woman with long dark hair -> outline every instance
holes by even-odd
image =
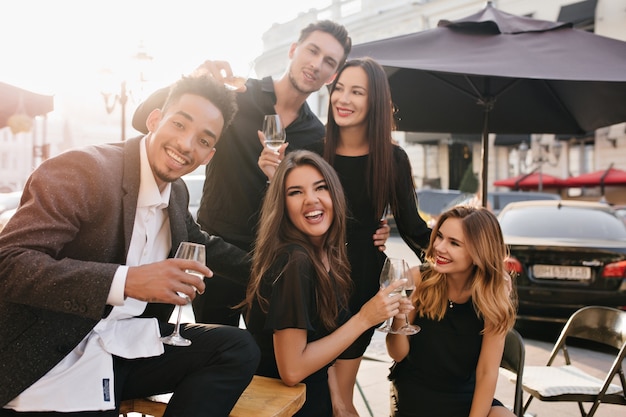
[[[383,247],[373,245],[372,236],[389,209],[393,215],[399,234],[419,258],[428,244],[431,231],[418,213],[415,189],[410,163],[406,152],[392,141],[392,132],[395,128],[393,103],[387,78],[382,66],[372,59],[367,57],[348,61],[339,72],[331,87],[325,142],[313,149],[332,165],[338,174],[345,192],[349,213],[347,225],[347,248],[354,288],[349,304],[350,311],[355,312],[379,290],[379,276],[386,257]],[[363,355],[371,340],[375,327],[371,327],[361,335],[359,339],[341,354],[330,372],[333,395],[333,404],[337,416],[358,416],[352,401],[356,377]],[[270,178],[279,163],[285,147],[277,154],[267,149],[261,154],[259,165]]]
[[[261,211],[257,238],[254,246],[252,271],[245,302],[247,325],[261,349],[261,359],[257,374],[280,378],[288,385],[305,382],[307,390],[305,404],[296,416],[332,417],[333,413],[328,378],[328,369],[335,359],[367,329],[399,312],[400,296],[388,296],[402,281],[379,291],[353,315],[347,314],[352,285],[345,244],[346,206],[343,189],[335,171],[317,154],[307,151],[294,151],[286,156],[268,188]]]

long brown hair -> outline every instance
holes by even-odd
[[[439,218],[433,230],[426,256],[427,261],[434,262],[435,255],[434,243],[441,226],[447,219],[454,218],[461,220],[467,250],[474,264],[472,277],[470,279],[472,302],[476,311],[485,323],[484,333],[505,334],[515,323],[517,303],[511,275],[507,272],[505,262],[508,256],[508,249],[504,241],[498,220],[488,209],[468,206],[458,206],[443,213]],[[432,319],[441,320],[446,312],[448,300],[447,277],[431,268],[422,273],[422,281],[416,292],[416,309],[418,313]]]
[[[397,198],[395,190],[396,176],[391,132],[395,129],[394,114],[390,89],[387,77],[382,66],[369,57],[349,60],[339,72],[331,87],[331,94],[335,90],[337,82],[347,67],[361,67],[365,72],[368,79],[368,117],[367,138],[369,145],[367,181],[369,196],[373,203],[378,220],[384,215],[386,207],[390,205],[393,213],[397,212]],[[329,105],[324,151],[324,158],[333,166],[335,154],[340,138],[340,129],[335,120],[332,109],[332,104]]]
[[[253,251],[251,277],[244,304],[249,310],[256,298],[263,310],[267,309],[268,301],[261,296],[260,289],[264,278],[278,258],[286,252],[287,246],[295,244],[303,248],[314,266],[317,277],[316,284],[316,295],[317,309],[323,324],[329,331],[337,328],[337,320],[340,310],[347,307],[351,288],[350,269],[345,245],[346,241],[346,204],[343,189],[335,170],[318,155],[312,152],[300,150],[288,153],[279,166],[267,191],[262,205],[257,235]],[[294,226],[286,213],[286,196],[285,183],[290,172],[298,166],[310,165],[320,172],[328,187],[333,205],[334,217],[321,247],[314,246],[306,235]],[[332,273],[332,278],[322,262],[322,253],[326,253]]]

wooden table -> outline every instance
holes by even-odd
[[[301,408],[305,401],[306,395],[305,385],[301,383],[291,387],[287,386],[279,379],[264,377],[255,375],[249,385],[243,393],[229,415],[231,417],[291,417]],[[166,394],[147,398],[122,401],[119,413],[125,415],[131,412],[135,412],[156,417],[162,417],[171,394]]]
[[[287,386],[279,379],[264,377],[255,375],[252,381],[243,393],[235,406],[231,412],[229,417],[247,417],[251,416],[260,417],[291,417],[303,406],[306,396],[306,390],[305,385],[301,383],[291,387]]]

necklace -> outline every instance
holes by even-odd
[[[453,301],[449,299],[448,301],[449,303],[449,308],[453,308],[454,307],[454,303]]]

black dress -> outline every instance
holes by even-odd
[[[347,249],[354,289],[350,302],[350,311],[356,313],[372,297],[376,294],[380,287],[379,278],[386,255],[375,246],[372,237],[380,225],[372,200],[369,196],[367,186],[367,173],[368,155],[353,157],[335,155],[334,166],[344,189],[349,210],[347,228]],[[397,173],[396,192],[398,196],[398,211],[393,214],[401,237],[415,254],[420,256],[423,248],[428,246],[431,231],[418,213],[416,195],[414,190],[410,163],[404,150],[398,146],[394,146],[394,166]],[[374,329],[368,331],[341,355],[341,359],[350,359],[362,356],[370,342]]]
[[[261,360],[256,374],[280,379],[274,352],[273,331],[290,328],[307,329],[307,343],[323,338],[330,333],[320,322],[315,299],[316,287],[316,273],[310,259],[302,247],[292,244],[286,253],[280,256],[269,272],[263,278],[261,293],[269,302],[268,312],[264,313],[258,303],[254,303],[247,317],[247,327],[255,339],[261,350]],[[306,402],[295,416],[332,417],[332,406],[328,382],[328,370],[331,362],[302,381],[306,386]],[[339,321],[339,325],[346,321],[346,317],[345,311]]]
[[[481,332],[484,326],[483,320],[478,317],[470,300],[463,304],[455,304],[449,308],[441,321],[418,317],[413,321],[423,329],[409,338],[410,349],[406,359],[393,365],[389,378],[392,382],[392,417],[463,417],[469,415],[476,381],[475,373],[482,342]]]

